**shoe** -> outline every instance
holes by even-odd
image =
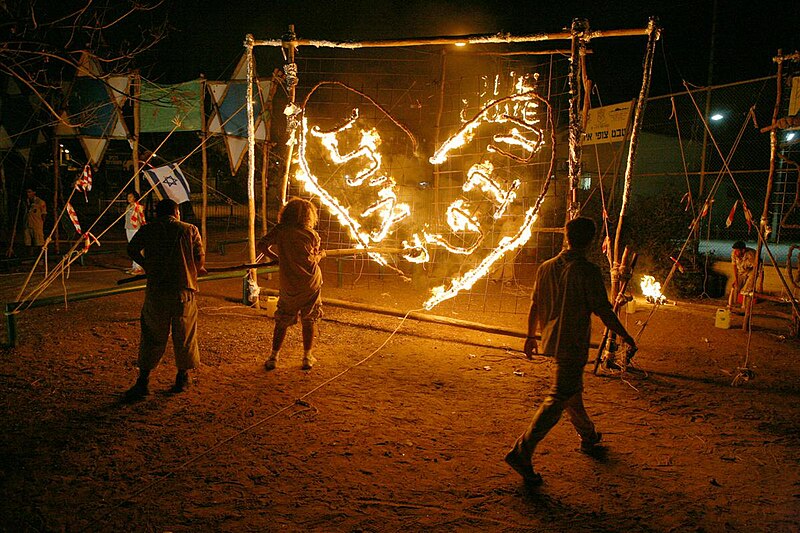
[[[308,355],[304,355],[301,368],[304,370],[309,370],[313,367],[316,362],[316,358],[313,355],[309,354]]]
[[[180,393],[184,392],[191,387],[191,381],[189,375],[187,371],[178,371],[176,378],[175,383],[169,392],[176,393]]]
[[[126,402],[134,402],[140,400],[149,395],[149,384],[147,379],[138,378],[134,385],[125,392],[122,399]]]
[[[582,439],[580,447],[581,451],[585,453],[590,453],[594,451],[602,439],[602,433],[595,431],[594,436],[588,439]]]
[[[277,355],[273,354],[265,361],[264,366],[265,370],[270,371],[276,368],[277,367],[278,357]]]
[[[512,449],[505,455],[505,462],[520,475],[525,483],[531,486],[541,485],[543,481],[541,475],[535,472],[531,464],[522,460],[514,449]]]

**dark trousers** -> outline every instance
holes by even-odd
[[[148,372],[158,365],[164,354],[169,337],[171,332],[177,369],[182,370],[193,369],[199,365],[199,351],[197,339],[197,321],[198,313],[194,292],[189,290],[172,292],[151,291],[147,289],[141,313],[141,338],[138,362],[140,371]]]
[[[595,427],[584,407],[582,396],[584,363],[564,363],[556,362],[555,375],[551,389],[534,416],[528,428],[516,441],[514,448],[520,458],[526,461],[530,460],[537,445],[557,423],[565,410],[578,433],[585,441],[593,438],[595,434]]]

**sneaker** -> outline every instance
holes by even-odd
[[[191,385],[191,381],[189,375],[187,371],[178,371],[176,376],[175,383],[169,392],[176,393],[181,393],[187,390]]]
[[[514,449],[511,449],[505,457],[505,462],[521,476],[526,484],[533,486],[542,484],[542,476],[535,472],[531,464],[522,460]]]
[[[316,362],[316,358],[311,354],[306,354],[308,355],[304,355],[302,362],[302,367],[300,367],[304,370],[309,370],[313,367]]]
[[[125,392],[122,399],[127,402],[134,402],[140,400],[149,395],[149,384],[147,379],[138,378],[134,385]]]
[[[588,439],[583,439],[582,438],[580,448],[582,452],[589,453],[595,450],[597,445],[601,442],[602,438],[602,433],[595,431],[594,436]]]
[[[277,355],[272,355],[265,361],[264,366],[267,371],[271,371],[277,367],[278,357]]]

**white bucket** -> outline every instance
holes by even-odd
[[[278,297],[272,296],[268,296],[266,302],[265,310],[268,317],[274,317],[277,307]]]
[[[726,308],[718,308],[716,314],[715,327],[722,329],[730,329],[730,310]]]
[[[633,298],[625,304],[626,313],[628,314],[632,314],[636,313],[637,309],[637,303],[635,298]]]

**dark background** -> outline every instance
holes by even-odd
[[[475,0],[441,1],[420,0],[264,1],[229,0],[224,2],[174,1],[169,6],[170,34],[147,59],[151,63],[142,70],[151,78],[165,82],[185,81],[203,73],[210,79],[222,79],[233,70],[242,52],[245,35],[251,32],[256,39],[279,39],[293,23],[298,37],[312,39],[351,40],[382,39],[509,32],[515,35],[557,32],[569,27],[574,17],[587,18],[592,29],[603,30],[646,27],[649,16],[657,16],[663,28],[662,37],[654,67],[652,95],[683,90],[682,80],[697,85],[707,85],[713,36],[713,62],[712,83],[719,84],[773,74],[776,67],[772,60],[779,48],[788,53],[798,48],[797,22],[800,18],[800,2],[790,1],[745,2],[720,0],[635,2],[479,1]],[[589,73],[605,103],[627,99],[641,84],[640,66],[644,50],[644,38],[599,38],[590,43],[599,60],[590,62]],[[568,40],[517,46],[521,48],[569,47]],[[603,58],[613,56],[613,63]]]

